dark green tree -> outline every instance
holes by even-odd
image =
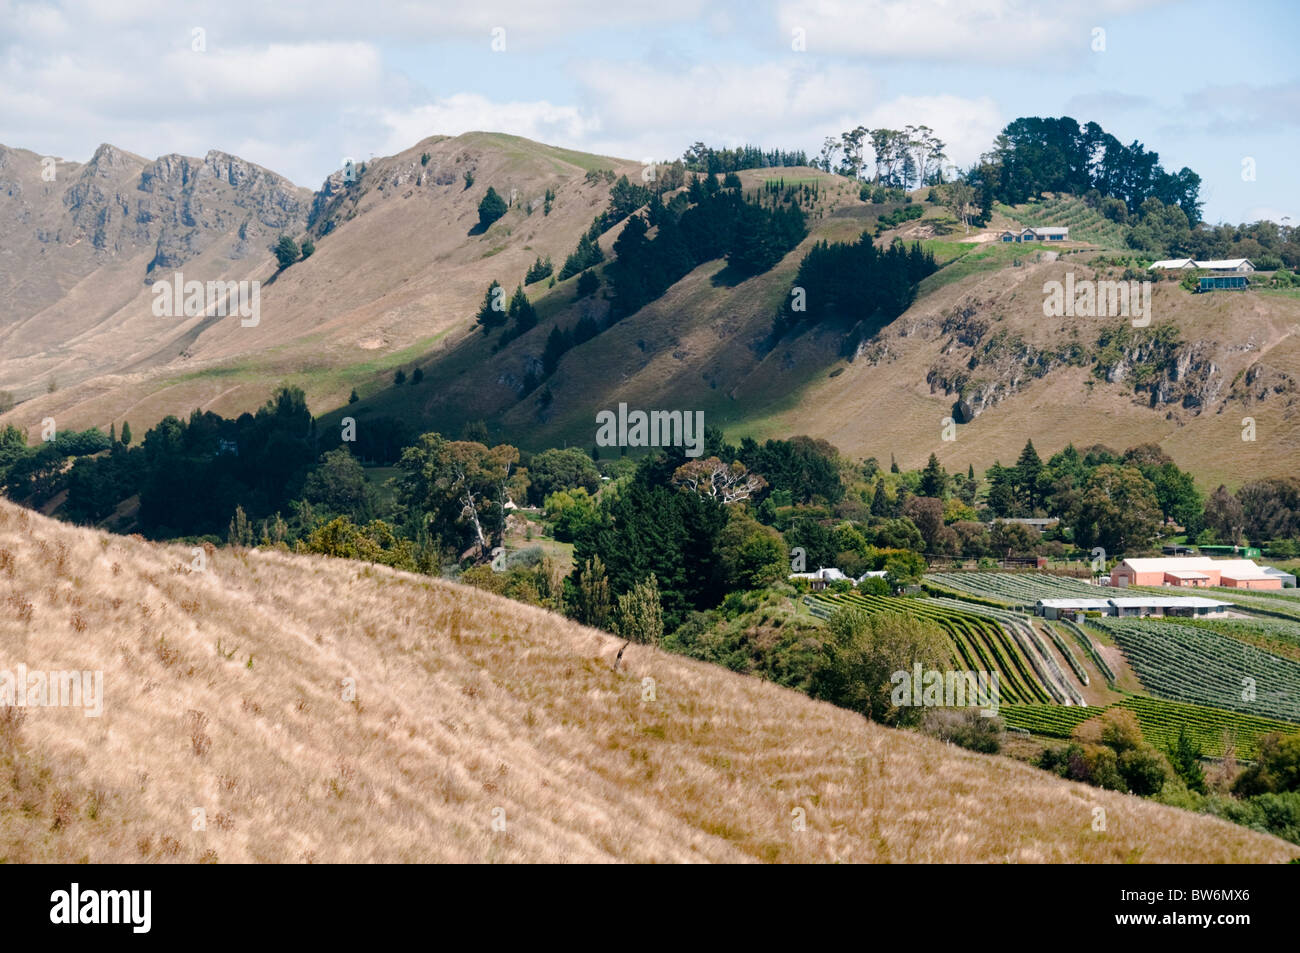
[[[479,224],[480,228],[485,230],[504,215],[508,209],[507,203],[490,185],[478,206]]]

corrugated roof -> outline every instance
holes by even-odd
[[[1177,608],[1202,608],[1225,607],[1233,605],[1232,603],[1201,597],[1171,597],[1150,596],[1146,597],[1129,597],[1110,599],[1111,604],[1119,608],[1138,608],[1142,607]]]

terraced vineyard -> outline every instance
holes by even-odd
[[[1035,572],[951,572],[925,574],[924,582],[946,589],[965,593],[1007,605],[1031,605],[1040,599],[1073,597],[1110,598],[1120,591],[1111,587],[1096,586],[1081,580]]]
[[[1041,682],[1031,663],[1027,661],[1015,638],[1007,633],[994,619],[967,611],[934,604],[934,599],[902,599],[851,592],[843,594],[818,594],[804,597],[814,615],[827,618],[839,608],[853,608],[872,613],[894,611],[933,621],[950,636],[957,665],[967,671],[998,672],[1000,697],[1004,703],[1027,702],[1050,703],[1054,697]]]
[[[1300,665],[1205,628],[1165,621],[1103,618],[1088,620],[1115,639],[1147,691],[1159,697],[1300,723]],[[1253,686],[1253,698],[1248,691]]]
[[[1047,628],[1046,622],[1035,620],[1024,614],[1002,609],[982,608],[978,614],[994,619],[1016,640],[1041,682],[1051,693],[1056,702],[1075,705],[1085,705],[1082,695],[1061,667],[1038,631],[1037,624]],[[931,597],[926,601],[930,604],[960,612],[970,612],[970,605],[959,600],[942,597]],[[1068,647],[1058,641],[1058,648],[1064,647],[1067,661],[1083,685],[1088,685],[1087,675],[1068,652]],[[1049,633],[1055,642],[1060,638],[1053,633]]]
[[[1184,726],[1206,756],[1217,757],[1223,755],[1224,732],[1230,732],[1235,742],[1237,756],[1246,760],[1254,757],[1259,738],[1270,733],[1295,734],[1296,726],[1286,721],[1257,717],[1220,709],[1140,696],[1130,696],[1106,708],[1096,707],[1085,708],[1042,705],[1004,705],[999,713],[1008,726],[1050,737],[1068,738],[1077,725],[1116,706],[1134,712],[1146,740],[1164,750],[1177,739],[1180,727]]]
[[[1057,195],[1038,202],[1013,207],[999,206],[1000,211],[1030,227],[1069,226],[1071,240],[1089,242],[1108,248],[1126,248],[1124,227],[1106,218],[1077,197],[1065,195]]]

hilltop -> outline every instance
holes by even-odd
[[[620,641],[552,614],[451,583],[347,561],[255,550],[194,551],[67,526],[0,500],[1,669],[103,671],[103,717],[66,709],[7,709],[0,720],[0,859],[11,861],[631,861],[1280,862],[1293,857],[1295,846],[1218,820],[1066,781],[1008,759],[977,754],[889,728],[769,683],[647,648],[631,646],[617,666]],[[795,808],[803,809],[807,830],[792,830]],[[1093,830],[1096,807],[1105,809],[1105,831]]]

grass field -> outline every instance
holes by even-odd
[[[0,667],[104,671],[104,710],[99,719],[61,708],[15,710],[0,720],[0,861],[17,862],[870,862],[1286,862],[1295,846],[1239,826],[1060,779],[1008,758],[977,754],[915,734],[886,728],[767,682],[634,644],[615,662],[623,641],[540,610],[466,587],[364,564],[271,551],[219,549],[194,573],[188,550],[63,525],[0,500]],[[1092,830],[1096,807],[1107,812],[1107,830]],[[792,830],[793,809],[804,810],[807,830]],[[206,811],[206,830],[194,830],[195,808]]]

